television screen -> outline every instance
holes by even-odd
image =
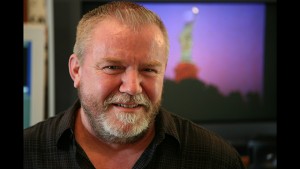
[[[269,47],[276,43],[276,39],[270,42],[270,34],[267,30],[275,31],[275,22],[269,22],[270,18],[276,16],[276,11],[273,5],[261,2],[245,2],[241,3],[235,2],[151,2],[138,2],[158,14],[165,24],[168,31],[170,42],[170,52],[166,71],[162,103],[163,107],[179,115],[197,122],[207,122],[269,120],[276,120],[276,93],[275,68],[276,52]],[[83,13],[97,6],[87,3],[83,5]],[[270,11],[271,6],[273,10]]]

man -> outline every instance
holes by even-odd
[[[163,80],[168,58],[169,46],[167,31],[159,17],[152,12],[135,3],[121,1],[108,3],[95,9],[83,16],[78,25],[74,52],[69,59],[69,73],[74,82],[74,87],[78,89],[78,99],[75,104],[66,111],[24,130],[24,168],[105,168],[114,169],[145,168],[203,168],[208,169],[213,168],[220,169],[224,168],[237,169],[244,167],[237,152],[221,138],[189,121],[172,114],[160,107],[163,88]]]

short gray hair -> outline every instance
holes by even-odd
[[[83,16],[77,25],[76,40],[73,50],[73,53],[75,53],[79,59],[81,61],[85,51],[88,42],[91,38],[91,33],[96,24],[106,18],[111,17],[115,18],[120,21],[120,22],[129,26],[134,30],[138,30],[142,25],[149,24],[154,24],[158,26],[162,33],[164,37],[165,45],[165,51],[166,57],[168,57],[169,51],[169,43],[168,34],[166,28],[164,24],[158,15],[142,6],[138,4],[133,2],[123,1],[113,1],[108,3],[107,3],[96,8],[90,11]]]

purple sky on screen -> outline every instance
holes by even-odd
[[[262,95],[263,89],[264,48],[265,5],[257,3],[179,3],[147,3],[143,3],[144,6],[156,12],[164,22],[168,30],[170,41],[170,52],[167,70],[166,71],[166,78],[171,79],[175,78],[174,68],[180,61],[181,53],[179,37],[185,22],[191,18],[186,16],[187,11],[191,11],[192,7],[196,7],[200,10],[196,17],[192,35],[193,39],[192,56],[192,60],[200,69],[198,77],[207,84],[218,86],[219,91],[226,95],[233,91],[239,91],[245,94],[249,92],[256,92]]]

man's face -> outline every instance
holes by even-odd
[[[93,32],[92,39],[85,54],[83,62],[79,68],[78,75],[74,81],[74,85],[78,90],[83,109],[96,136],[109,142],[124,143],[135,141],[146,131],[151,123],[153,123],[158,108],[160,104],[163,87],[163,81],[167,60],[165,53],[165,44],[162,33],[157,26],[151,25],[146,25],[140,31],[135,32],[115,20],[107,19],[98,24]]]

